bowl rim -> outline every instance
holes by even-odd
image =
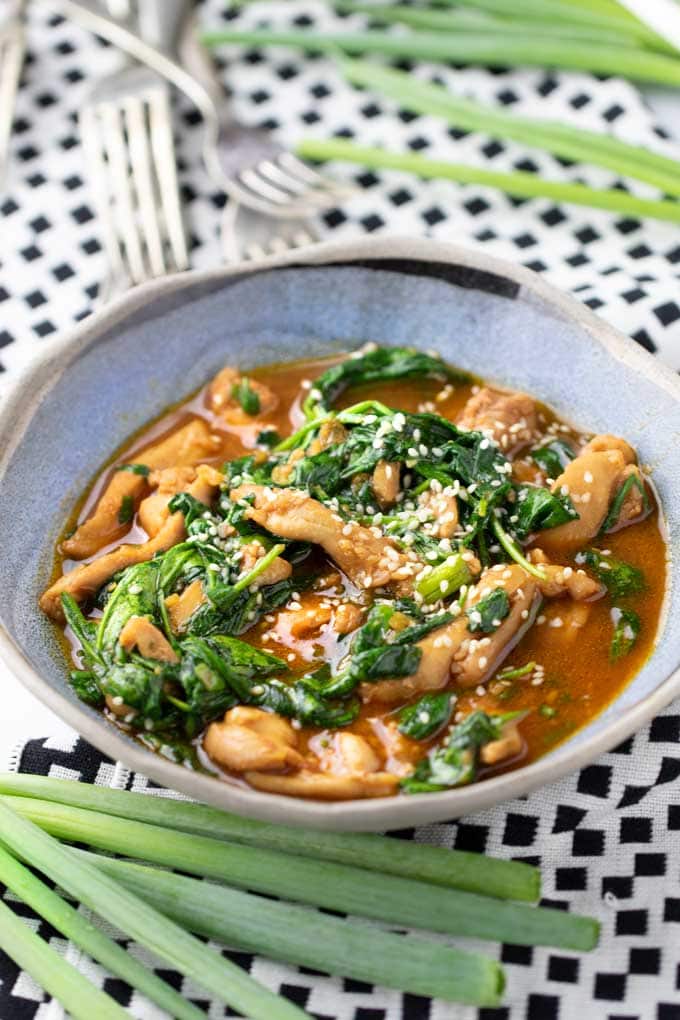
[[[22,685],[99,750],[170,789],[176,789],[193,798],[245,816],[320,829],[385,830],[456,818],[477,812],[528,793],[585,766],[642,727],[680,693],[680,664],[652,692],[626,709],[599,733],[570,748],[568,740],[551,756],[477,784],[438,793],[412,796],[325,802],[265,793],[195,772],[130,742],[103,718],[94,717],[53,688],[31,664],[0,621],[0,656]],[[207,270],[195,270],[148,282],[125,294],[55,340],[18,375],[0,413],[0,481],[37,407],[73,360],[128,316],[160,297],[281,268],[310,268],[377,260],[407,259],[414,262],[446,264],[493,274],[518,285],[524,297],[530,297],[586,331],[610,356],[636,370],[680,402],[680,379],[662,363],[596,315],[575,298],[558,290],[531,270],[477,250],[429,239],[395,236],[329,242],[247,263]]]

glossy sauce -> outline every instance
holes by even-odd
[[[537,687],[526,677],[504,684],[490,678],[481,689],[459,693],[455,711],[463,716],[476,708],[494,712],[527,710],[520,728],[526,746],[520,758],[485,771],[487,775],[539,757],[602,711],[640,669],[653,649],[664,597],[666,578],[666,551],[657,504],[644,520],[605,537],[601,542],[613,555],[645,571],[646,590],[623,604],[633,606],[641,621],[640,635],[630,654],[612,663],[608,654],[613,627],[607,598],[586,605],[567,598],[546,600],[538,621],[519,642],[500,668],[506,669],[533,661],[544,666],[545,678]],[[216,435],[214,455],[204,461],[218,466],[253,448],[264,422],[242,426],[228,426],[209,411],[205,389],[162,415],[120,449],[92,485],[69,521],[65,535],[86,517],[118,464],[135,462],[138,451],[197,416],[207,419]],[[291,610],[284,609],[260,622],[240,637],[283,658],[298,676],[326,661],[337,662],[347,653],[352,634],[339,638],[330,627],[312,637],[291,634]],[[443,387],[441,382],[422,378],[354,388],[337,403],[344,407],[370,397],[405,411],[430,410],[454,420],[474,390],[474,383]],[[284,437],[297,429],[304,419],[299,407],[313,379],[340,358],[270,365],[247,373],[271,387],[281,400],[266,422]],[[349,598],[360,605],[370,606],[371,594],[358,592],[333,564],[316,551],[304,569],[322,574],[315,590],[304,592],[296,602],[302,611]],[[385,759],[381,719],[395,710],[372,703],[362,707],[360,718],[348,728],[363,735]],[[557,422],[564,437],[580,445],[586,437],[559,421],[547,407],[539,405],[546,427]],[[300,731],[300,750],[316,747],[327,738],[324,732],[310,728]],[[112,544],[144,541],[146,534],[134,521],[128,535]],[[55,577],[70,569],[73,562],[56,557]],[[413,762],[422,756],[429,745],[413,742]],[[582,627],[570,626],[575,613],[588,615]],[[202,753],[199,757],[203,767],[219,771]],[[77,653],[72,645],[68,650],[77,665]]]

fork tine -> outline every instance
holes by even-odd
[[[102,227],[105,247],[111,275],[120,279],[126,274],[126,270],[119,243],[112,210],[113,197],[109,188],[110,180],[109,170],[104,155],[101,126],[96,108],[87,105],[82,111],[79,118],[82,141],[86,161],[90,168],[90,187],[100,223]]]
[[[164,275],[166,268],[162,240],[158,222],[157,205],[154,192],[153,171],[148,139],[147,118],[147,106],[145,101],[135,96],[127,96],[123,103],[132,175],[140,218],[152,276]]]
[[[143,253],[135,216],[122,114],[122,109],[112,103],[105,102],[98,107],[104,128],[104,148],[108,161],[113,193],[117,202],[116,211],[116,224],[124,245],[124,253],[127,257],[130,278],[135,283],[142,283],[146,276]]]
[[[310,186],[318,188],[319,190],[335,192],[339,194],[345,194],[349,191],[354,190],[342,182],[336,181],[320,173],[302,161],[292,153],[284,151],[278,155],[276,161],[280,167],[296,178],[304,181]]]
[[[149,98],[151,137],[151,143],[168,238],[176,269],[183,270],[187,268],[189,261],[186,240],[179,202],[179,191],[172,133],[170,108],[167,90],[159,88],[153,92]]]

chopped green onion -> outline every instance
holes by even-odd
[[[247,377],[242,377],[240,381],[232,387],[232,396],[239,404],[245,413],[251,416],[259,414],[261,408],[261,404],[259,396],[251,386],[250,381]]]
[[[118,514],[118,523],[123,524],[130,523],[134,515],[134,501],[131,495],[126,495],[122,497],[120,508]]]
[[[526,571],[540,581],[546,581],[546,575],[536,566],[526,559],[517,545],[503,528],[497,517],[494,517],[492,526],[498,540],[502,547],[511,558]]]
[[[129,1020],[129,1014],[104,992],[97,988],[35,933],[26,922],[13,913],[4,901],[0,900],[0,948],[22,969],[32,976],[39,985],[64,1006],[73,1020],[91,1020],[95,1017],[99,1020]]]
[[[467,563],[460,554],[453,554],[436,567],[416,584],[416,590],[426,603],[431,603],[450,596],[464,585],[471,582],[472,576]]]
[[[503,973],[494,961],[413,935],[404,936],[335,917],[291,903],[282,903],[244,892],[121,860],[85,853],[84,857],[186,929],[248,952],[421,995],[481,1005],[497,1005],[503,984]]]
[[[540,897],[540,870],[527,864],[371,834],[317,831],[259,821],[231,814],[205,805],[152,797],[145,794],[98,787],[66,780],[24,774],[0,773],[0,793],[27,796],[193,833],[269,850],[352,865],[385,873],[502,898],[532,901]]]
[[[103,932],[19,862],[0,845],[0,881],[45,920],[90,956],[178,1020],[204,1020],[204,1013],[192,1004]]]
[[[100,814],[22,797],[0,798],[0,821],[6,843],[4,824],[8,800],[15,810],[56,836],[205,877],[217,878],[235,886],[366,917],[396,925],[525,945],[542,945],[585,950],[596,945],[599,927],[594,919],[518,904],[352,867],[260,849],[256,855],[247,847]],[[81,887],[64,887],[86,902]],[[54,868],[46,872],[61,881]],[[271,1020],[283,1013],[271,1013]],[[210,988],[202,974],[202,983]]]
[[[232,591],[236,593],[248,588],[285,549],[286,547],[283,542],[272,547],[265,555],[259,559],[251,571],[232,586]]]
[[[214,952],[87,862],[77,859],[73,850],[62,845],[30,821],[13,811],[4,798],[0,802],[0,829],[3,843],[29,863],[43,872],[67,892],[188,977],[194,980],[223,1001],[254,1020],[308,1020],[308,1014],[258,984],[236,965]],[[24,798],[13,798],[12,803],[23,810]],[[47,805],[47,814],[60,811],[53,805]],[[92,1008],[89,1017],[106,1015]],[[126,824],[116,820],[115,827]],[[164,840],[170,835],[162,830]]]
[[[536,663],[532,661],[520,667],[514,668],[506,668],[497,673],[495,677],[496,680],[511,680],[521,678],[533,672],[536,667]]]
[[[150,471],[149,467],[141,463],[131,463],[129,464],[124,464],[119,466],[114,470],[129,472],[146,478],[149,475]]]
[[[643,199],[617,189],[597,189],[576,183],[548,181],[533,173],[515,171],[507,173],[488,170],[464,164],[433,160],[411,153],[395,153],[384,149],[363,147],[342,139],[322,140],[306,139],[299,143],[296,151],[300,157],[318,161],[336,160],[356,163],[374,169],[391,169],[411,173],[424,178],[446,179],[460,183],[472,183],[496,188],[516,197],[528,198],[543,197],[562,202],[602,209],[630,216],[647,217],[680,224],[680,201]]]
[[[501,27],[496,34],[467,32],[459,34],[423,32],[396,33],[376,31],[326,33],[298,29],[278,31],[264,28],[248,30],[221,29],[203,34],[203,43],[212,47],[224,44],[236,44],[248,46],[284,46],[319,52],[378,53],[398,58],[461,64],[479,64],[504,67],[515,65],[583,70],[598,74],[613,74],[636,80],[674,86],[680,85],[680,59],[638,48],[545,38],[538,47],[534,39],[505,35]]]

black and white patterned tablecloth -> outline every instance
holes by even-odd
[[[488,947],[504,961],[508,976],[507,1006],[482,1011],[408,996],[241,955],[236,957],[267,985],[280,990],[326,1020],[680,1020],[680,810],[675,783],[680,775],[680,704],[675,704],[642,732],[579,773],[519,801],[455,823],[426,827],[415,834],[420,840],[512,856],[542,865],[546,902],[602,918],[601,948],[587,956],[511,947]],[[0,387],[5,388],[36,351],[91,310],[104,272],[104,258],[84,171],[75,117],[95,79],[118,66],[118,54],[57,17],[49,1],[32,6],[29,29],[30,54],[19,96],[10,180],[0,199]],[[490,190],[337,166],[332,172],[361,185],[361,191],[340,209],[328,212],[322,225],[328,236],[345,237],[377,231],[423,234],[480,247],[544,273],[675,368],[680,368],[680,232],[673,226],[555,204],[547,200],[515,201]],[[347,86],[329,60],[280,51],[233,50],[223,53],[225,78],[241,119],[270,127],[290,142],[305,136],[339,135],[495,168],[537,170],[551,178],[611,186],[617,183],[609,172],[575,166],[520,146],[453,130],[434,118],[416,117]],[[528,113],[615,132],[619,137],[678,156],[680,149],[663,136],[636,90],[619,80],[533,70],[495,73],[418,65],[411,72],[427,80],[434,76],[468,95]],[[195,266],[206,267],[218,260],[216,229],[222,198],[213,192],[197,157],[200,126],[191,108],[180,99],[175,106],[182,186]],[[17,768],[85,781],[147,789],[146,781],[105,760],[82,742],[65,747],[50,739],[34,739],[17,754]],[[0,1020],[56,1020],[64,1014],[4,958],[0,962]],[[320,0],[281,0],[245,7],[242,23],[364,25],[359,16],[339,20]],[[158,1020],[159,1012],[77,953],[44,924],[31,920],[41,933],[123,1003],[133,1017]],[[214,27],[227,17],[224,2],[209,0],[203,6],[204,22]],[[206,1015],[215,1018],[229,1014],[206,1002]],[[184,986],[187,995],[204,1003],[200,989]],[[643,185],[628,184],[640,196],[654,193]]]

